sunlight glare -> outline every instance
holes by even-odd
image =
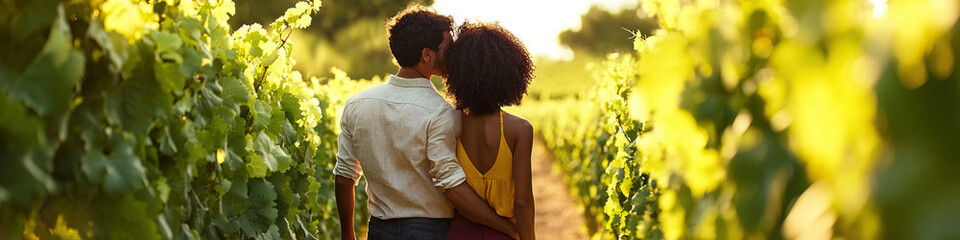
[[[433,6],[439,13],[453,16],[457,25],[466,20],[491,22],[496,21],[523,41],[525,45],[533,55],[544,56],[551,58],[568,60],[573,58],[573,51],[559,43],[558,34],[567,29],[579,29],[581,16],[595,3],[607,11],[615,11],[622,8],[636,6],[637,1],[619,0],[559,0],[555,1],[543,0],[498,0],[476,1],[448,0],[437,0]]]
[[[883,17],[886,14],[887,10],[887,1],[885,0],[868,0],[868,1],[872,6],[873,4],[873,11],[872,13],[873,17],[878,19]]]

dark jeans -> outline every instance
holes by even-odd
[[[368,234],[368,240],[427,240],[441,240],[445,239],[450,225],[451,219],[441,218],[405,218],[382,220],[372,216],[369,221]]]

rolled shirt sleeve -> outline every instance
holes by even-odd
[[[459,130],[459,113],[452,108],[446,108],[437,115],[430,123],[427,130],[427,158],[432,164],[429,173],[433,179],[435,187],[445,190],[455,187],[461,184],[466,180],[466,176],[458,162],[456,156],[456,135]]]
[[[333,172],[334,175],[349,178],[357,182],[362,174],[362,169],[358,159],[354,153],[353,144],[352,128],[349,122],[349,118],[346,113],[349,105],[344,108],[344,110],[340,120],[341,132],[338,138],[338,147],[339,149],[336,155],[336,163]]]

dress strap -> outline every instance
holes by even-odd
[[[500,132],[501,136],[504,136],[503,127],[503,115],[504,113],[501,109],[499,112],[499,120]]]

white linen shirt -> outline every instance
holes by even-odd
[[[383,219],[418,217],[433,218],[453,218],[453,207],[443,194],[444,190],[461,185],[465,180],[465,174],[457,162],[455,146],[460,129],[460,115],[434,88],[427,78],[408,79],[391,75],[387,83],[362,91],[346,101],[340,122],[341,130],[338,141],[337,161],[333,171],[335,175],[357,180],[364,174],[367,180],[368,208],[372,216]]]

